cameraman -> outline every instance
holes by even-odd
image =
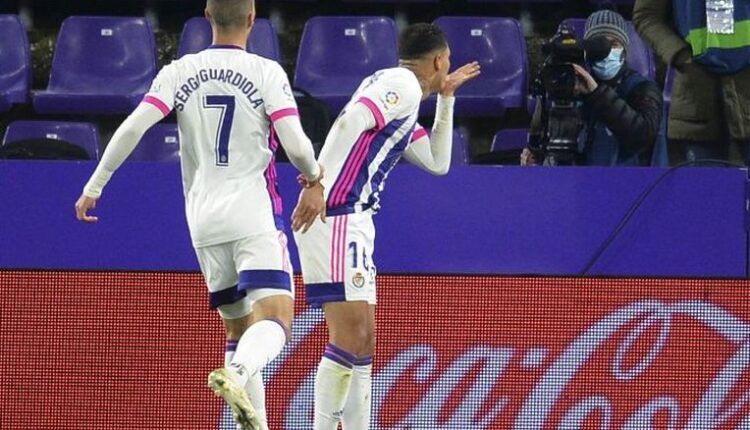
[[[606,38],[610,53],[603,60],[587,63],[591,71],[577,64],[573,65],[576,75],[575,91],[582,104],[583,129],[578,138],[579,157],[578,164],[603,166],[667,166],[666,143],[663,120],[663,101],[661,89],[654,81],[641,75],[629,68],[626,60],[629,40],[624,18],[616,12],[609,10],[600,10],[588,17],[585,26],[584,44],[595,38]],[[525,149],[521,157],[521,165],[537,164],[545,157],[541,153]]]

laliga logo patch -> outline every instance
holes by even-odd
[[[354,286],[358,288],[362,288],[364,286],[365,282],[365,278],[362,273],[358,272],[353,276],[352,281]]]
[[[383,100],[387,109],[393,108],[393,107],[397,106],[400,101],[400,97],[398,93],[395,91],[389,91],[383,96]]]

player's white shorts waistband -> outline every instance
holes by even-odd
[[[355,301],[365,301],[371,304],[376,304],[376,268],[373,259],[375,231],[371,213],[364,212],[330,217],[326,218],[326,224],[317,219],[307,233],[294,233],[299,251],[307,303],[313,306],[319,306],[328,302]]]

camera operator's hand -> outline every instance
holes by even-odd
[[[446,97],[452,97],[457,89],[466,82],[479,76],[481,67],[478,62],[474,61],[459,68],[447,76],[440,91],[440,95]]]
[[[576,79],[575,90],[577,94],[589,94],[594,91],[598,87],[598,83],[596,81],[586,69],[577,64],[573,64],[574,69],[578,79]]]

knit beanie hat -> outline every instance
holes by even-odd
[[[588,40],[597,36],[607,36],[612,37],[620,41],[627,50],[629,43],[629,39],[624,18],[617,12],[610,10],[600,10],[590,15],[585,24],[585,28],[584,39]]]

